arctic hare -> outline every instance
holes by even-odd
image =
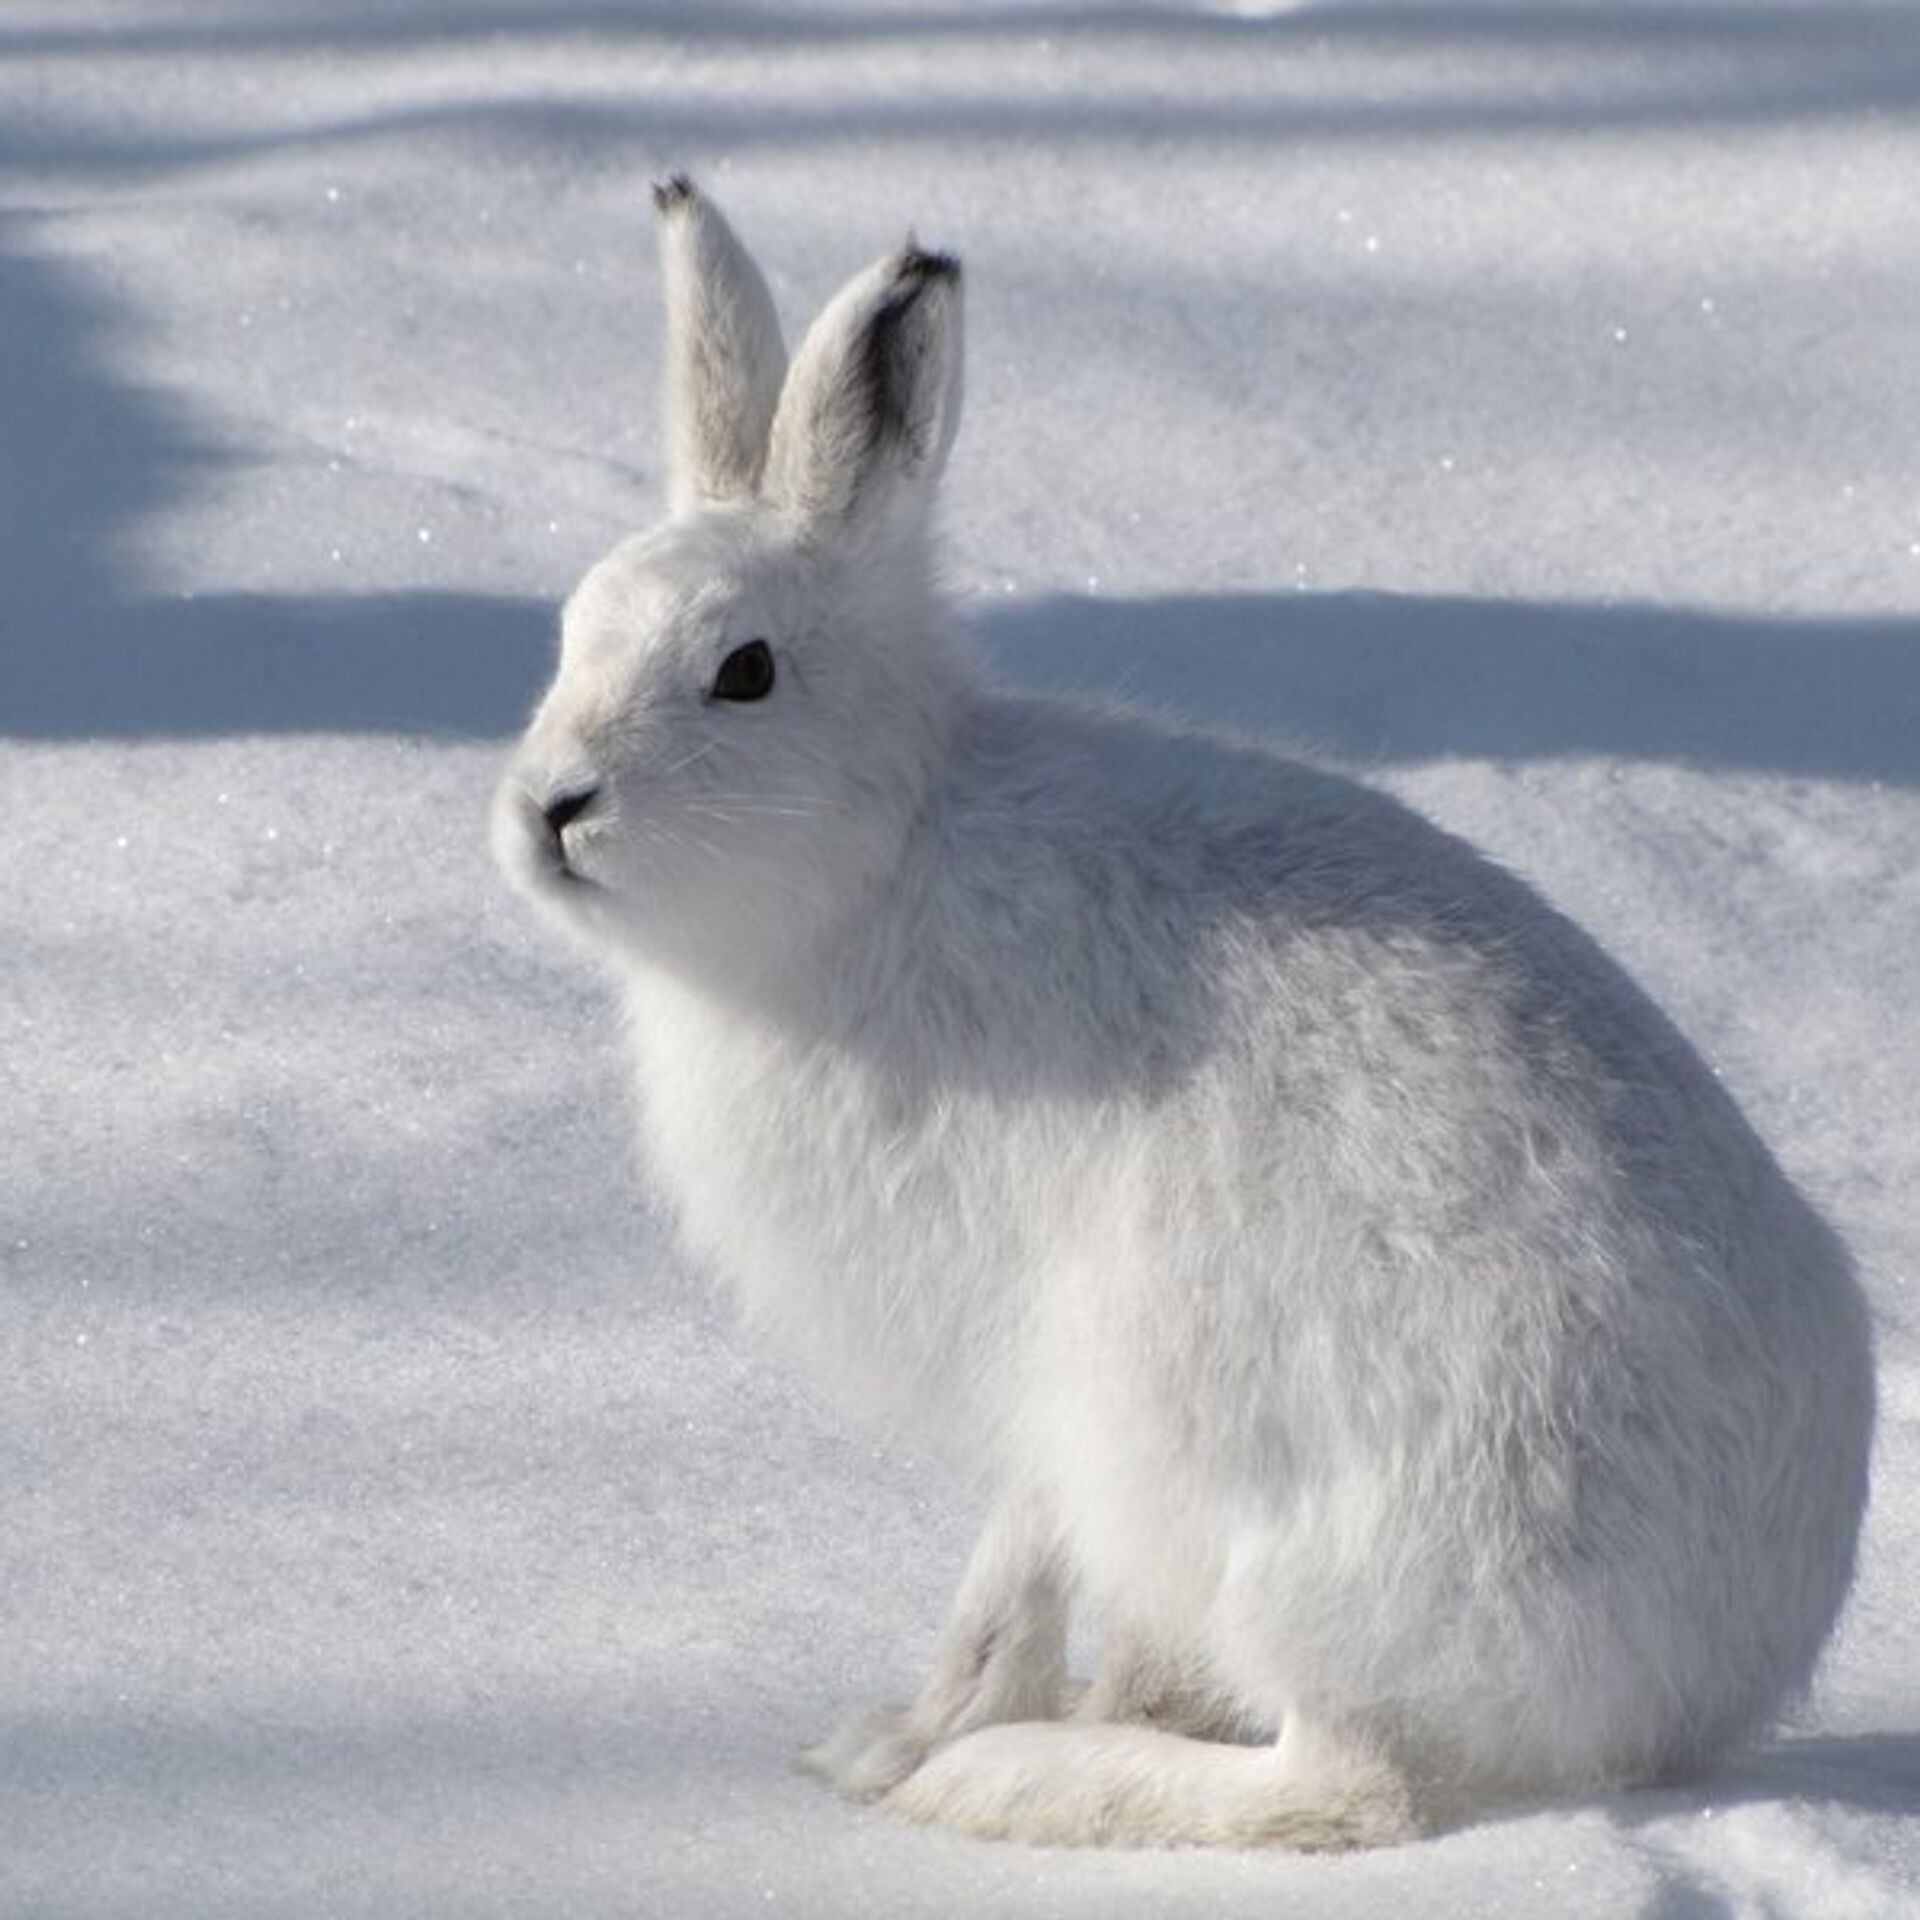
[[[1873,1420],[1869,1330],[1850,1262],[1687,1043],[1595,944],[1511,876],[1390,799],[1330,773],[1129,712],[1044,699],[995,684],[934,591],[928,515],[961,408],[960,268],[911,244],[848,283],[788,364],[767,285],[715,208],[682,178],[656,190],[668,301],[670,518],[597,564],[567,604],[560,667],[498,794],[497,856],[537,906],[609,960],[625,991],[649,1153],[693,1251],[731,1284],[748,1314],[866,1395],[937,1431],[998,1490],[927,1685],[912,1704],[859,1717],[807,1758],[844,1791],[956,1830],[1046,1843],[1343,1846],[1396,1842],[1501,1800],[1667,1778],[1759,1727],[1807,1680],[1850,1581]],[[1068,1604],[1089,1608],[1105,1666],[1077,1700],[1064,1683]]]

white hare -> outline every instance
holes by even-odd
[[[807,1758],[844,1791],[957,1830],[1052,1843],[1346,1846],[1396,1842],[1500,1800],[1669,1778],[1764,1724],[1809,1675],[1848,1587],[1866,1482],[1873,1394],[1867,1317],[1848,1259],[1684,1040],[1594,944],[1515,879],[1385,796],[1248,745],[995,685],[934,592],[927,523],[961,406],[960,270],[913,245],[852,280],[813,325],[789,368],[766,284],[714,207],[679,179],[657,191],[667,289],[672,516],[595,566],[566,608],[561,666],[498,795],[497,856],[538,906],[609,959],[625,990],[649,1152],[693,1250],[735,1289],[747,1313],[864,1394],[937,1431],[998,1490],[930,1679],[913,1704],[861,1717]],[[1091,1610],[1104,1670],[1073,1700],[1062,1651],[1069,1604]]]

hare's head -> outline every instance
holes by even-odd
[[[668,301],[669,519],[618,547],[589,573],[566,606],[559,669],[502,784],[495,811],[495,849],[508,875],[561,920],[601,944],[705,969],[779,962],[853,911],[889,871],[940,767],[969,669],[935,602],[928,549],[930,500],[957,427],[961,384],[961,302],[957,262],[910,246],[850,281],[811,327],[790,368],[766,282],[717,211],[680,178],[656,191]]]

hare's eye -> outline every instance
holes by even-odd
[[[775,664],[771,648],[765,639],[754,639],[732,650],[721,663],[710,690],[710,698],[738,702],[758,701],[771,692],[775,681]]]

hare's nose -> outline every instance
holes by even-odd
[[[579,818],[591,806],[599,791],[596,785],[554,796],[543,809],[544,818],[556,839],[568,824]]]

